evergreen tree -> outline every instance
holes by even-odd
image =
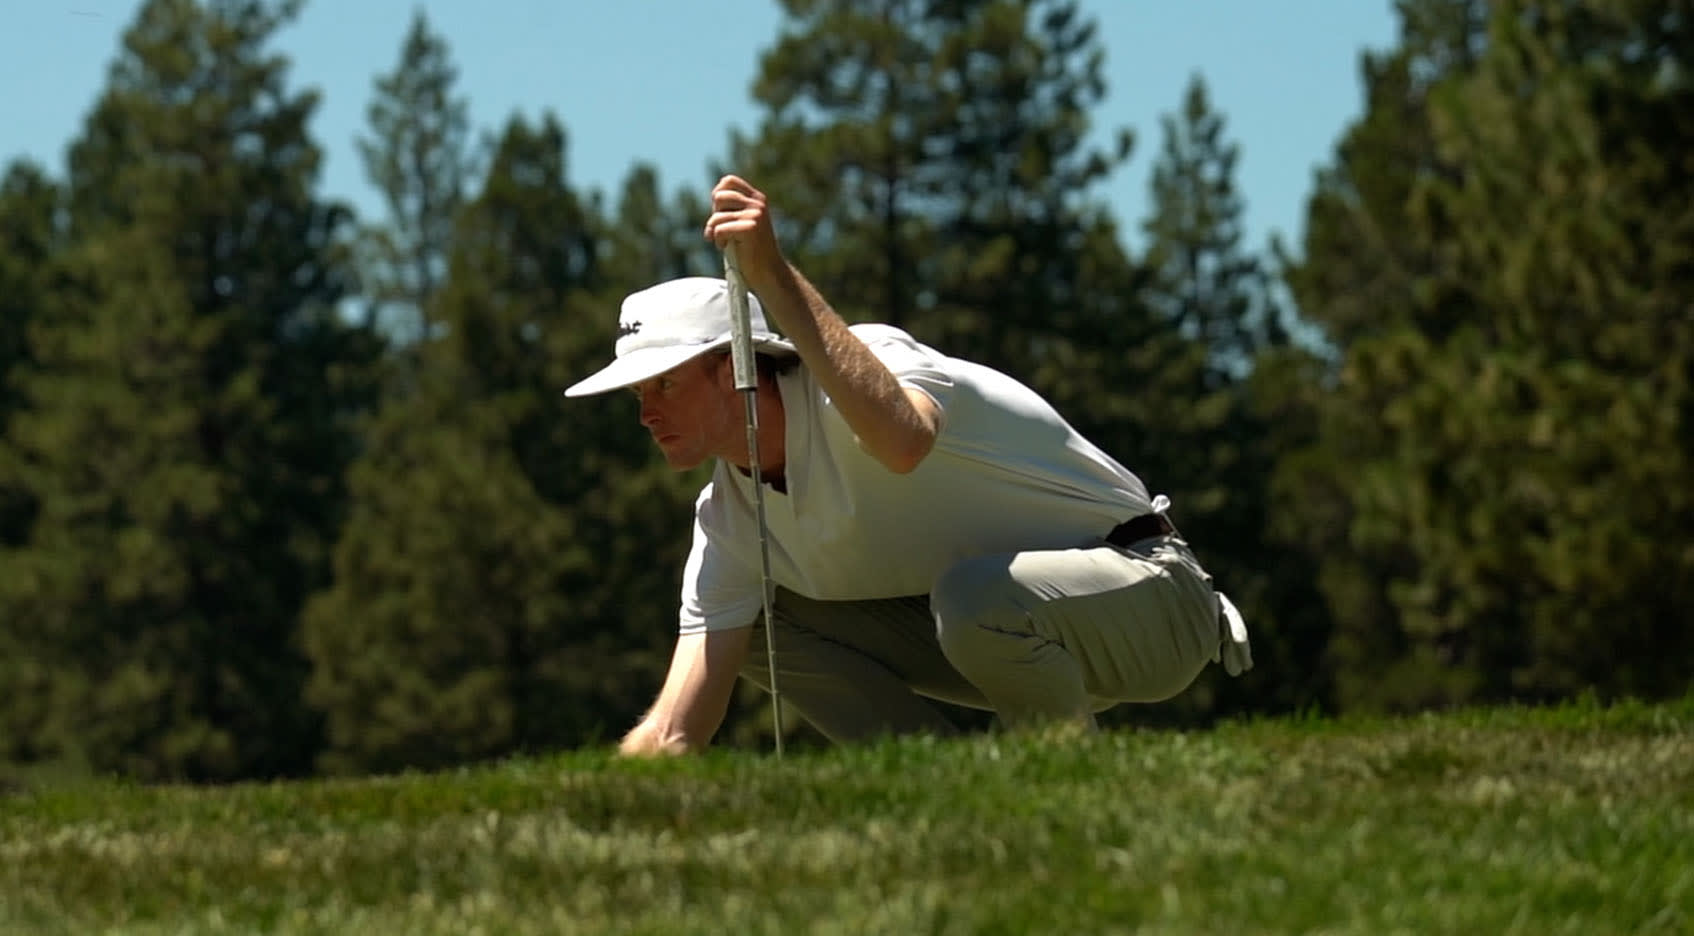
[[[353,472],[354,511],[336,552],[336,585],[313,602],[306,620],[307,645],[315,667],[309,696],[328,720],[331,745],[323,766],[338,772],[437,765],[525,750],[591,743],[621,732],[637,715],[654,683],[632,686],[632,670],[654,668],[650,636],[675,632],[675,573],[688,532],[686,501],[673,495],[627,405],[564,400],[561,389],[603,363],[613,344],[617,305],[608,303],[596,236],[604,224],[566,183],[564,130],[549,117],[537,128],[515,118],[505,130],[480,195],[459,216],[449,274],[438,302],[443,328],[420,348],[419,390],[409,397],[390,399],[371,429],[372,444]]]
[[[1207,388],[1227,387],[1262,347],[1286,340],[1269,302],[1268,279],[1260,260],[1243,242],[1245,205],[1234,184],[1240,149],[1224,137],[1225,119],[1213,109],[1203,80],[1197,74],[1189,82],[1180,111],[1162,118],[1164,143],[1152,173],[1151,194],[1152,214],[1143,227],[1150,240],[1146,261],[1155,271],[1153,306],[1168,320],[1206,346],[1211,360],[1205,382]]]
[[[0,185],[0,430],[4,430],[21,401],[18,386],[32,361],[27,335],[54,285],[54,266],[62,261],[63,237],[60,206],[62,191],[38,166],[27,162],[12,163]],[[18,545],[25,538],[34,508],[33,498],[22,484],[16,465],[0,464],[0,547]]]
[[[332,311],[343,292],[344,260],[333,246],[347,212],[312,195],[322,156],[306,131],[318,98],[286,88],[286,61],[264,50],[269,37],[298,11],[298,3],[148,1],[126,33],[107,86],[70,151],[67,279],[31,335],[32,366],[19,385],[25,401],[5,440],[6,454],[40,504],[27,542],[4,557],[0,613],[28,667],[0,669],[16,730],[9,739],[10,756],[75,760],[140,777],[210,779],[288,773],[307,768],[318,744],[317,725],[298,701],[305,668],[292,639],[299,606],[327,572],[326,553],[343,506],[340,479],[353,447],[349,423],[363,402],[371,338],[345,326]]]
[[[1168,333],[1158,340],[1165,354],[1164,366],[1149,371],[1155,386],[1135,389],[1152,407],[1135,421],[1158,432],[1154,454],[1186,516],[1206,528],[1207,518],[1239,511],[1259,497],[1240,482],[1249,428],[1243,422],[1242,380],[1262,342],[1255,334],[1269,317],[1267,283],[1258,261],[1241,243],[1244,206],[1233,186],[1238,147],[1223,136],[1223,117],[1212,110],[1203,82],[1197,76],[1189,83],[1180,112],[1163,118],[1164,142],[1152,171],[1150,191],[1151,214],[1142,225],[1149,242],[1144,262],[1148,277],[1141,294]],[[1252,539],[1237,525],[1226,539],[1249,544]]]
[[[1477,697],[1557,697],[1592,688],[1606,694],[1676,695],[1686,689],[1694,642],[1681,622],[1694,591],[1694,555],[1646,545],[1675,542],[1694,526],[1694,506],[1685,480],[1694,474],[1689,375],[1694,372],[1694,265],[1694,179],[1678,157],[1694,143],[1694,85],[1685,71],[1694,28],[1679,3],[1514,2],[1495,5],[1487,50],[1476,72],[1443,88],[1437,102],[1436,143],[1465,170],[1455,178],[1422,180],[1416,206],[1452,225],[1445,292],[1467,295],[1475,312],[1450,334],[1426,336],[1433,365],[1426,381],[1383,374],[1402,391],[1383,419],[1418,441],[1395,452],[1409,478],[1396,498],[1377,492],[1364,504],[1405,526],[1418,552],[1423,574],[1392,592],[1415,648],[1471,670]],[[1436,386],[1464,393],[1436,397]]]
[[[1296,439],[1257,406],[1260,392],[1285,372],[1280,359],[1292,352],[1277,319],[1261,259],[1243,244],[1244,204],[1234,185],[1239,146],[1226,138],[1224,117],[1213,109],[1202,78],[1192,78],[1179,110],[1163,119],[1163,143],[1151,177],[1144,298],[1165,328],[1147,338],[1161,353],[1142,381],[1118,392],[1136,412],[1123,422],[1149,437],[1140,446],[1143,468],[1173,500],[1173,515],[1214,578],[1250,618],[1258,667],[1244,680],[1207,677],[1187,699],[1188,708],[1199,711],[1287,708],[1326,703],[1329,697],[1319,657],[1327,635],[1327,620],[1307,613],[1317,596],[1311,562],[1277,547],[1270,534],[1271,474],[1276,462]],[[1266,375],[1256,373],[1261,360],[1271,364]]]
[[[356,140],[366,175],[382,196],[388,215],[383,222],[365,227],[360,235],[361,289],[389,331],[405,342],[416,341],[429,326],[431,303],[445,278],[455,217],[464,200],[464,188],[475,173],[467,102],[454,94],[458,76],[445,39],[432,31],[422,9],[415,12],[394,71],[375,80],[375,94],[367,109],[370,133]]]
[[[1431,288],[1431,274],[1441,266],[1440,254],[1433,248],[1451,229],[1432,229],[1424,239],[1404,236],[1420,224],[1440,224],[1438,217],[1414,218],[1413,190],[1421,178],[1453,178],[1460,170],[1434,146],[1430,97],[1441,81],[1473,71],[1486,39],[1489,0],[1404,0],[1396,6],[1401,19],[1399,44],[1389,51],[1362,54],[1360,68],[1365,101],[1364,114],[1342,135],[1333,164],[1319,170],[1308,206],[1301,258],[1283,257],[1289,286],[1307,323],[1321,328],[1325,340],[1340,351],[1401,324],[1414,312],[1423,317],[1411,324],[1420,329],[1445,330],[1464,320],[1468,311],[1462,299],[1432,296],[1414,308],[1404,297]]]
[[[606,298],[614,302],[622,295],[665,280],[685,276],[721,276],[722,256],[700,233],[704,220],[710,213],[702,196],[691,190],[678,191],[667,206],[655,170],[650,165],[638,164],[626,175],[616,207],[603,240],[606,278],[614,293]]]
[[[28,341],[30,328],[42,315],[54,282],[53,268],[62,261],[63,240],[59,215],[60,189],[35,164],[19,161],[9,166],[0,188],[0,440],[10,437],[10,423],[23,401],[18,388],[34,362]],[[28,760],[37,754],[42,726],[49,716],[49,676],[32,657],[35,648],[19,622],[0,617],[0,686],[11,691],[7,705],[0,707],[0,761]],[[0,441],[0,582],[16,573],[5,560],[27,540],[39,503],[13,447]]]
[[[1387,535],[1361,538],[1356,491],[1364,480],[1363,464],[1392,446],[1380,416],[1391,396],[1372,386],[1353,362],[1354,349],[1372,342],[1393,343],[1402,332],[1447,328],[1464,313],[1464,301],[1434,291],[1444,229],[1414,239],[1411,192],[1418,178],[1451,175],[1459,171],[1434,147],[1429,95],[1440,82],[1473,69],[1486,34],[1487,0],[1412,0],[1396,6],[1402,23],[1397,47],[1360,57],[1365,113],[1341,136],[1333,163],[1319,171],[1309,203],[1301,256],[1281,258],[1285,279],[1303,322],[1323,335],[1322,363],[1285,359],[1281,373],[1309,380],[1305,389],[1283,385],[1278,396],[1285,424],[1306,425],[1311,445],[1280,459],[1273,480],[1273,532],[1317,560],[1326,604],[1335,621],[1325,660],[1335,675],[1337,702],[1346,705],[1439,698],[1448,674],[1423,668],[1391,668],[1407,647],[1402,623],[1387,593],[1394,576],[1416,576],[1416,557],[1403,538],[1380,526]],[[1415,294],[1425,296],[1423,304],[1408,301]]]
[[[1684,692],[1689,638],[1678,626],[1690,579],[1685,552],[1650,545],[1676,541],[1691,521],[1682,482],[1689,472],[1688,174],[1666,155],[1688,149],[1687,20],[1673,3],[1566,2],[1492,4],[1480,30],[1474,4],[1405,4],[1407,27],[1439,18],[1468,24],[1452,69],[1435,76],[1418,71],[1423,170],[1400,174],[1393,206],[1404,223],[1370,244],[1310,253],[1295,284],[1304,306],[1348,336],[1318,445],[1329,487],[1346,508],[1340,547],[1352,556],[1326,573],[1343,626],[1344,699],[1378,705],[1561,696],[1590,688],[1610,695]],[[1403,280],[1399,295],[1383,297],[1378,334],[1368,334],[1350,284],[1311,270],[1350,270],[1348,257],[1366,252]],[[1336,214],[1319,214],[1314,200],[1313,223],[1324,249],[1340,246]]]
[[[847,317],[895,323],[953,353],[976,357],[1045,387],[1074,375],[1065,355],[1087,353],[1086,338],[1128,331],[1109,288],[1127,269],[1114,227],[1092,189],[1128,156],[1129,134],[1120,132],[1116,152],[1102,153],[1084,147],[1090,112],[1105,94],[1096,26],[1068,0],[969,0],[941,4],[905,0],[785,2],[791,24],[763,60],[753,94],[769,111],[756,141],[736,140],[733,167],[774,195],[782,234],[798,262]]]

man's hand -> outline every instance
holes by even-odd
[[[747,657],[751,626],[679,636],[668,675],[654,705],[620,743],[619,754],[644,756],[682,754],[705,749],[724,718],[740,670]]]
[[[742,274],[751,290],[761,296],[779,289],[790,269],[777,242],[773,220],[766,195],[738,176],[726,175],[713,188],[710,195],[712,212],[705,225],[705,236],[721,250],[733,242]]]
[[[668,736],[650,719],[645,719],[622,739],[617,752],[622,756],[649,757],[682,755],[690,752],[690,748],[685,739],[678,736]]]
[[[775,329],[794,343],[798,353],[855,434],[862,449],[897,474],[913,471],[933,449],[943,416],[929,395],[900,385],[894,375],[870,352],[811,283],[784,258],[778,245],[766,196],[741,178],[727,174],[711,191],[712,212],[705,225],[705,236],[722,248],[733,242],[743,277]]]

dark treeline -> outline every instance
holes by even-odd
[[[732,168],[773,193],[788,251],[850,320],[892,321],[944,350],[1000,366],[1040,388],[1080,428],[1174,499],[1174,516],[1253,624],[1258,668],[1237,681],[1210,673],[1177,701],[1114,712],[1117,722],[1199,725],[1224,716],[1686,693],[1694,663],[1694,5],[1682,0],[1401,0],[1398,45],[1360,57],[1366,106],[1314,179],[1300,244],[1246,244],[1234,141],[1198,75],[1155,133],[1148,217],[1115,219],[1098,190],[1132,152],[1127,128],[1092,149],[1105,99],[1100,38],[1074,0],[791,0],[751,88],[764,117],[692,186],[666,191],[652,168],[636,164],[615,194],[572,185],[564,118],[512,119],[492,134],[470,126],[448,42],[419,17],[373,89],[358,150],[387,210],[365,219],[319,191],[320,145],[307,133],[318,95],[294,86],[272,40],[299,2],[152,0],[143,4],[60,171],[14,159],[0,182],[0,755],[10,766],[200,781],[426,767],[608,741],[634,720],[658,684],[674,633],[674,601],[699,474],[671,475],[620,398],[565,402],[560,390],[608,356],[620,297],[665,277],[716,273],[721,260],[699,237],[705,182]],[[756,744],[768,728],[760,700],[743,696],[723,739]]]

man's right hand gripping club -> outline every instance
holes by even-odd
[[[733,241],[743,277],[764,308],[775,329],[793,341],[803,362],[836,404],[864,450],[893,472],[904,474],[914,470],[933,447],[941,418],[933,400],[923,392],[901,387],[892,373],[876,358],[806,278],[785,259],[777,243],[772,216],[766,196],[743,179],[730,174],[720,179],[711,192],[712,212],[705,225],[705,236],[721,249]]]

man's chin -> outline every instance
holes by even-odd
[[[688,453],[675,452],[661,448],[661,453],[672,470],[678,472],[686,472],[699,466],[705,459]]]

